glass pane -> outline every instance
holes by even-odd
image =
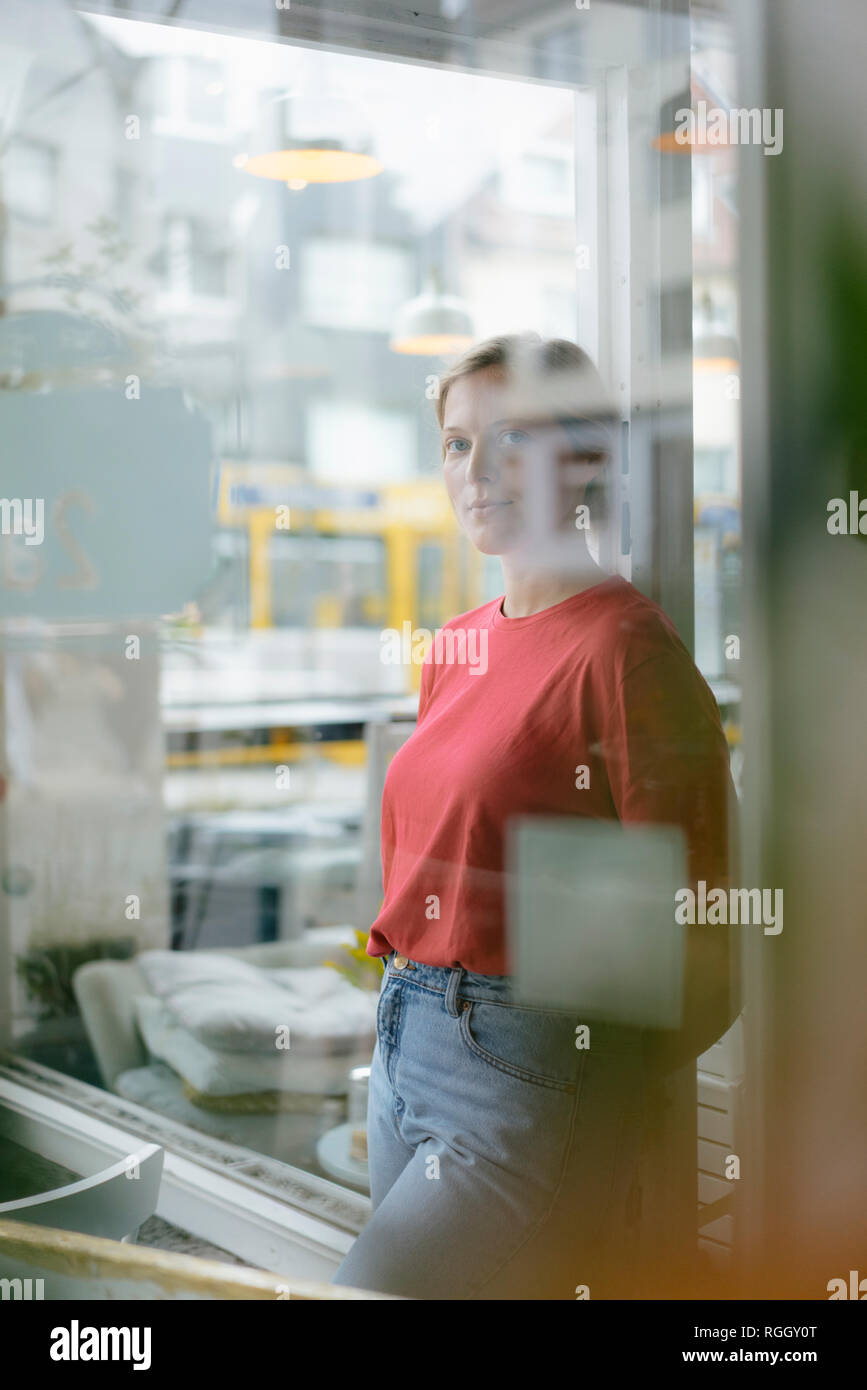
[[[694,473],[696,661],[719,702],[732,757],[732,774],[740,794],[743,772],[741,696],[742,571],[740,367],[738,281],[737,150],[730,144],[702,144],[691,148],[694,276],[693,280],[694,404],[695,467]],[[704,16],[693,22],[693,94],[698,101],[706,91],[725,94],[728,109],[735,76],[733,35],[718,18]]]
[[[652,1207],[694,1237],[695,1111],[695,1061],[731,1024],[726,932],[697,991],[673,903],[699,875],[721,875],[729,844],[729,745],[737,746],[740,504],[734,353],[721,349],[737,332],[734,166],[673,149],[673,127],[696,72],[727,81],[725,36],[689,18],[686,1],[666,7],[565,5],[531,15],[457,4],[394,21],[366,5],[225,10],[245,34],[227,32],[203,5],[132,19],[108,3],[37,30],[19,9],[3,51],[11,82],[0,160],[5,212],[0,398],[12,460],[0,555],[6,760],[0,943],[10,961],[6,1008],[15,1053],[226,1146],[218,1160],[252,1181],[275,1172],[298,1206],[386,1195],[410,1151],[417,1210],[448,1187],[459,1127],[492,1123],[477,1171],[498,1171],[490,1210],[478,1185],[468,1207],[482,1233],[447,1275],[484,1287],[513,1204],[528,1235],[537,1193],[560,1185],[555,1142],[579,1089],[584,1013],[603,1036],[599,1167],[569,1194],[577,1227],[605,1205],[615,1158],[624,1166],[611,1233],[627,1253],[609,1276],[621,1294],[632,1279],[643,1105],[669,1115]],[[403,1292],[425,1297],[445,1276],[422,1253]],[[437,1011],[417,1053],[387,1051],[416,1037],[407,1011],[434,1002]],[[539,1276],[572,1298],[578,1275],[560,1251]],[[357,1246],[342,1281],[381,1288]],[[389,1182],[383,1135],[406,1112]],[[675,1061],[690,1071],[675,1103],[661,1100]],[[441,1090],[452,1136],[424,1109]]]
[[[500,332],[574,336],[580,294],[592,306],[599,296],[576,280],[576,169],[595,171],[595,136],[577,129],[575,84],[342,53],[337,45],[267,41],[107,14],[62,12],[48,35],[18,10],[3,18],[4,61],[15,93],[3,113],[4,317],[0,323],[1,407],[40,466],[46,507],[41,551],[13,528],[1,538],[6,764],[4,944],[11,966],[3,1005],[17,1053],[191,1126],[366,1194],[363,1094],[382,968],[362,947],[382,896],[378,814],[384,768],[416,715],[422,657],[442,623],[503,591],[495,558],[479,556],[457,525],[444,488],[436,402],[440,376],[466,345]],[[266,1055],[192,1032],[172,1013],[177,960],[232,962],[236,978],[277,988],[277,972],[297,972],[286,1055],[254,1023],[255,988],[217,1028],[254,1029]],[[334,1000],[307,1033],[302,993],[313,989]],[[294,157],[313,143],[333,160],[323,171]],[[290,160],[277,179],[259,162],[277,151]],[[123,1047],[109,1024],[114,1007],[124,1010]],[[76,442],[65,459],[55,440]]]

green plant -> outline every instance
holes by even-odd
[[[25,986],[29,998],[37,1003],[40,1018],[55,1018],[73,1015],[77,1012],[77,1005],[72,987],[72,979],[78,967],[92,960],[107,959],[129,959],[135,954],[136,944],[133,937],[96,939],[80,945],[55,945],[33,950],[16,958],[16,969]]]

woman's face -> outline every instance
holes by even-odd
[[[521,419],[510,413],[506,378],[499,368],[485,368],[453,381],[446,396],[442,433],[444,477],[448,494],[457,519],[474,546],[484,554],[501,555],[519,547],[527,540],[527,517],[525,499],[530,460],[537,461],[542,448],[560,464],[576,460],[565,431],[555,422]],[[566,468],[556,475],[559,483],[556,507],[560,524],[572,526],[575,510],[586,488],[586,478],[576,485]]]

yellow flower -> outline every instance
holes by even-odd
[[[357,929],[352,929],[357,945],[353,946],[346,944],[340,948],[349,959],[347,964],[331,960],[323,962],[327,966],[334,969],[358,988],[379,990],[381,978],[381,967],[379,959],[368,955],[366,950],[369,934]]]

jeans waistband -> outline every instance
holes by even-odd
[[[399,956],[408,963],[400,970],[395,969],[395,958],[400,952],[391,951],[385,957],[386,972],[391,976],[405,976],[416,984],[424,984],[425,990],[438,990],[444,995],[455,975],[460,976],[461,995],[470,990],[477,990],[486,994],[509,995],[514,983],[507,974],[475,974],[470,970],[464,970],[464,966],[425,965],[421,961]]]
[[[394,958],[398,953],[392,951],[383,959],[386,968],[382,984],[383,989],[387,980],[401,981],[444,994],[446,1010],[455,1017],[460,1012],[459,999],[482,1002],[489,1001],[509,1005],[517,1009],[567,1017],[574,1020],[587,1021],[577,1008],[569,1009],[541,1004],[526,1003],[514,997],[514,981],[512,977],[483,975],[468,971],[462,967],[435,967],[403,957],[408,963],[401,969],[394,968]],[[590,1025],[596,1049],[601,1044],[618,1050],[639,1051],[645,1044],[649,1032],[645,1028],[597,1020]]]
[[[511,976],[484,975],[468,971],[463,967],[435,967],[403,957],[408,962],[401,970],[394,967],[395,951],[384,958],[387,978],[402,979],[427,989],[446,994],[449,999],[458,998],[481,1001],[494,1000],[505,1003],[513,1003],[516,1007],[537,1008],[541,1011],[568,1014],[573,1011],[548,1008],[543,1005],[527,1005],[514,998],[514,982]]]

